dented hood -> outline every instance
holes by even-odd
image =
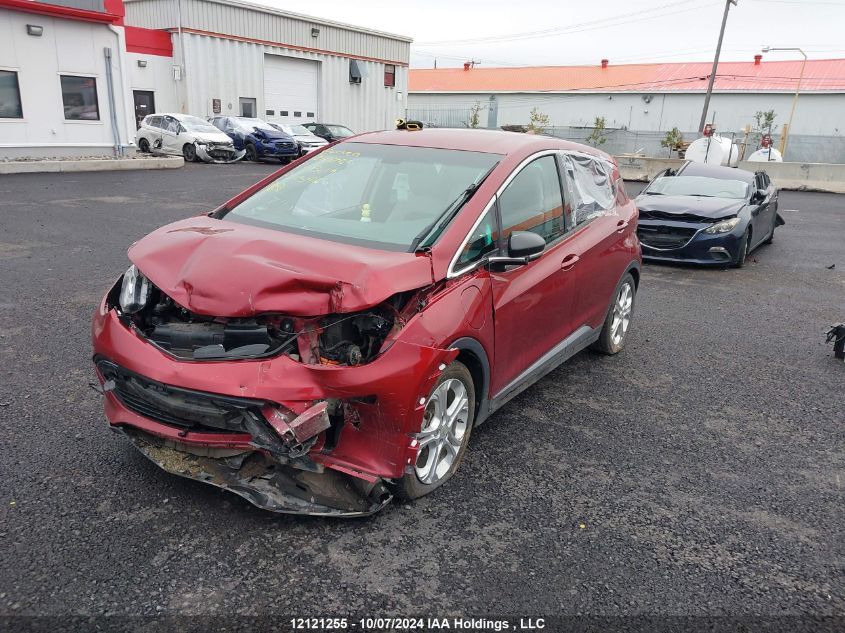
[[[373,306],[398,292],[419,288],[432,282],[431,263],[427,256],[371,249],[200,216],[177,222],[160,228],[134,244],[129,251],[130,260],[161,290],[182,306],[193,312],[210,316],[241,317],[262,313],[277,312],[297,316],[315,316],[339,312],[353,312]]]
[[[682,196],[652,195],[642,194],[636,198],[636,203],[641,212],[659,212],[669,214],[687,214],[714,220],[737,215],[746,204],[746,200],[695,196]]]

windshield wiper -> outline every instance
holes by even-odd
[[[498,164],[496,162],[487,172],[482,175],[480,179],[474,182],[461,192],[455,200],[449,204],[443,212],[430,224],[423,229],[413,240],[411,244],[411,251],[416,252],[421,249],[421,245],[425,244],[432,235],[437,235],[441,227],[448,225],[466,203],[470,200],[472,196]]]

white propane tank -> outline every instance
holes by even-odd
[[[685,158],[693,162],[704,163],[721,166],[727,166],[734,167],[738,166],[739,151],[737,146],[728,138],[717,136],[703,137],[691,143],[686,151]]]
[[[747,160],[751,162],[783,162],[783,158],[781,154],[777,149],[771,148],[761,148],[750,155]]]

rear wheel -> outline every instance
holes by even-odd
[[[149,141],[145,138],[141,138],[138,142],[138,147],[140,152],[145,153],[150,153],[150,148]]]
[[[427,399],[420,431],[416,436],[419,446],[417,459],[412,472],[405,474],[399,484],[398,494],[407,499],[419,498],[431,492],[447,481],[457,471],[467,448],[474,420],[475,400],[474,386],[470,372],[461,362],[454,361],[444,370]]]
[[[195,145],[190,143],[183,146],[183,157],[186,162],[194,162],[197,158]]]
[[[740,240],[737,257],[733,264],[733,267],[738,268],[742,268],[745,264],[747,256],[749,251],[751,239],[750,228],[745,231],[741,240]]]
[[[245,145],[245,160],[250,161],[257,161],[257,152],[255,146],[250,143]]]
[[[592,349],[608,355],[618,354],[624,347],[626,338],[630,325],[635,303],[636,286],[633,277],[630,273],[626,273],[620,281],[617,287],[615,297],[606,317],[599,339],[593,344]]]

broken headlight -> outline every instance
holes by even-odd
[[[123,278],[119,299],[119,303],[122,311],[126,314],[133,314],[141,310],[146,304],[150,295],[151,285],[148,279],[133,264],[127,270]]]
[[[736,217],[718,222],[705,229],[704,232],[709,234],[728,233],[734,229],[740,221],[740,218]]]

